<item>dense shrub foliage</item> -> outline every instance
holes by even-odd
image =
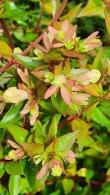
[[[49,195],[60,195],[64,194],[75,195],[110,195],[110,95],[110,46],[110,0],[91,0],[85,1],[77,0],[32,0],[28,1],[24,0],[5,0],[0,2],[0,115],[0,195],[32,195],[36,194]]]

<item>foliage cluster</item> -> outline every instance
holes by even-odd
[[[77,195],[110,195],[110,90],[110,30],[110,0],[90,0],[86,1],[66,0],[14,0],[5,0],[0,2],[0,195],[22,195],[27,194],[58,195],[62,194]]]

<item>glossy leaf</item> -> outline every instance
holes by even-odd
[[[74,186],[74,181],[71,179],[65,179],[67,178],[63,179],[63,181],[62,182],[65,194],[67,194],[72,191],[72,190]]]
[[[21,127],[14,125],[8,125],[7,129],[9,132],[13,137],[16,142],[21,143],[25,142],[28,136],[29,132]]]
[[[49,132],[49,136],[52,137],[56,136],[58,129],[59,119],[60,121],[61,115],[59,114],[55,114],[52,119],[51,124],[50,122]]]
[[[34,132],[34,139],[35,143],[37,143],[40,147],[40,143],[42,147],[42,143],[43,144],[47,141],[47,137],[46,134],[45,129],[42,124],[41,124],[39,120],[38,119],[34,127],[35,131]]]
[[[91,118],[95,121],[102,126],[104,126],[108,128],[110,128],[110,120],[101,112],[100,108],[96,107],[98,108],[95,108],[92,112]]]
[[[0,179],[2,177],[5,171],[4,166],[4,164],[2,163],[0,163]]]
[[[76,6],[71,8],[69,12],[65,15],[61,17],[61,21],[64,20],[69,20],[71,22],[76,18],[78,14],[81,7],[81,4],[80,4]]]
[[[86,140],[88,136],[89,131],[88,133],[89,126],[86,122],[80,119],[77,119],[73,121],[72,124],[72,130],[74,131],[78,131],[77,140],[79,146],[79,150],[81,151],[85,145]]]
[[[16,60],[27,68],[31,70],[35,69],[37,66],[41,64],[41,62],[40,61],[36,61],[31,58],[32,57],[23,56],[19,54],[14,54]]]
[[[23,173],[23,169],[22,165],[20,161],[16,161],[18,162],[7,162],[5,165],[5,169],[8,174],[13,175],[21,175]]]
[[[44,148],[45,147],[41,144],[31,143],[22,143],[21,145],[26,153],[31,157],[36,156],[34,155],[39,154],[43,152]]]
[[[21,179],[19,175],[12,175],[14,176],[10,176],[9,183],[9,191],[11,195],[18,195],[20,191],[20,183]]]
[[[74,143],[77,137],[78,133],[78,131],[75,132],[66,134],[58,138],[56,145],[55,146],[55,150],[54,148],[55,152],[59,153],[62,152],[64,152],[70,150]]]
[[[27,179],[28,182],[30,187],[33,191],[36,189],[36,177],[37,169],[35,164],[33,164],[30,160],[30,162],[27,160],[25,160],[24,163],[24,174]]]
[[[7,125],[12,124],[16,121],[20,119],[18,117],[20,116],[20,112],[22,105],[23,104],[18,104],[16,105],[11,107],[7,113],[5,115],[0,122],[0,128],[6,127]]]
[[[88,0],[87,4],[82,10],[79,14],[78,17],[89,16],[99,15],[103,15],[104,8],[103,3],[103,1],[101,0],[100,1],[96,0]]]
[[[52,96],[51,99],[53,105],[58,112],[62,114],[65,114],[67,111],[68,106],[67,105],[62,99],[60,95],[56,95],[58,96]],[[60,101],[60,105],[59,103]]]

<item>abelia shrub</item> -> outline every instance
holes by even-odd
[[[68,20],[58,20],[66,4],[65,0],[54,16],[53,14],[53,20],[42,34],[23,51],[19,46],[14,48],[8,44],[4,40],[0,40],[0,74],[0,112],[1,116],[0,125],[0,179],[1,177],[0,189],[2,194],[6,193],[12,195],[23,194],[27,193],[34,194],[45,189],[47,185],[51,185],[58,181],[62,186],[64,194],[76,192],[81,178],[90,185],[95,173],[92,169],[88,157],[103,158],[109,154],[109,139],[105,135],[109,136],[110,126],[110,90],[109,86],[110,68],[110,62],[105,50],[100,39],[100,35],[98,31],[94,32],[86,38],[79,37],[77,34],[78,25],[74,25]],[[110,175],[109,164],[105,165],[106,170],[105,176]],[[8,188],[2,184],[6,175],[8,179]],[[79,163],[82,158],[88,159],[85,163]],[[100,130],[105,132],[101,138],[100,134]],[[4,20],[0,19],[3,27],[5,25]],[[11,6],[15,5],[12,2]],[[9,33],[7,39],[9,39]]]

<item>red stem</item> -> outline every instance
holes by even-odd
[[[63,3],[62,4],[55,15],[53,19],[53,22],[57,22],[61,15],[65,7],[68,0],[63,0]]]
[[[23,55],[27,55],[38,43],[42,40],[43,34],[42,34],[33,42],[23,51]],[[64,0],[57,12],[54,17],[51,23],[52,24],[58,20],[62,13],[65,7],[68,0]],[[47,32],[47,29],[46,30]]]
[[[27,55],[31,50],[32,49],[37,45],[35,44],[37,44],[42,40],[43,34],[42,34],[33,42],[24,50],[22,54],[25,55]]]
[[[7,38],[9,42],[10,47],[13,49],[15,48],[13,41],[8,29],[6,24],[5,23],[3,19],[0,19],[0,22],[5,35]]]
[[[4,66],[0,68],[0,73],[3,73],[4,72],[9,68],[16,63],[18,63],[14,60],[9,61],[5,66]]]
[[[25,56],[26,55],[36,46],[43,50],[44,50],[44,48],[38,44],[42,39],[43,35],[43,33],[33,42],[24,50],[22,54]],[[64,9],[67,2],[67,0],[64,0],[60,7],[55,15],[55,16],[52,21],[51,23],[52,25],[54,21],[55,22],[58,20],[62,13]],[[7,33],[7,37],[10,43],[10,46],[14,48],[14,44],[13,43],[10,35],[6,25],[4,23],[3,19],[0,19],[2,26],[3,29],[4,27],[4,31],[6,35]],[[10,67],[14,64],[13,63],[11,60],[9,63],[4,66],[5,67],[0,68],[0,73],[4,72]],[[14,63],[16,62],[15,60]],[[47,32],[47,29],[46,30]]]

